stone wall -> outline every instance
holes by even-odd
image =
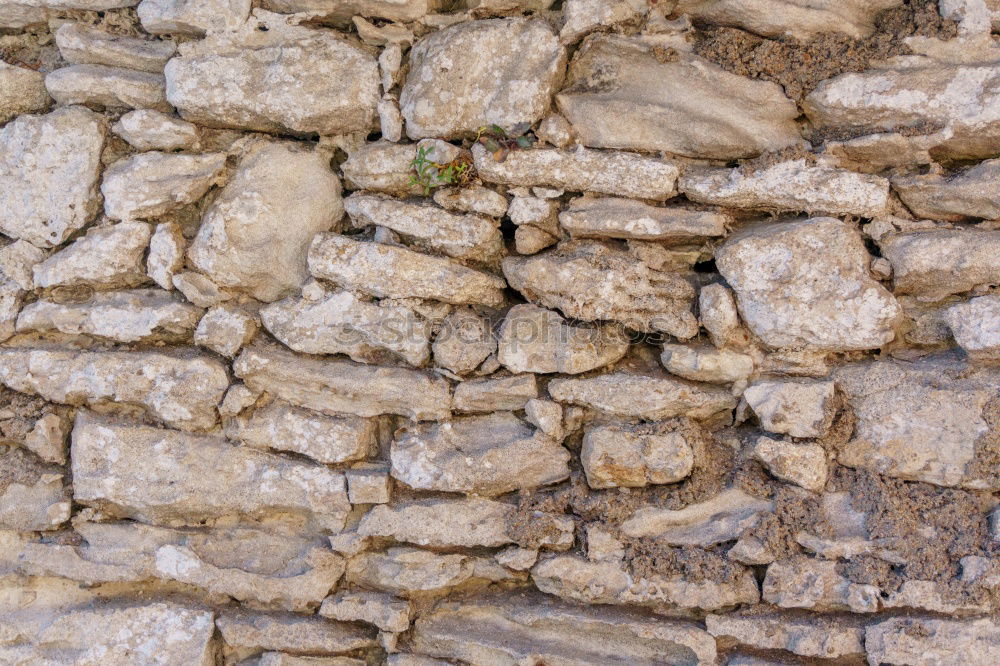
[[[0,664],[319,666],[777,664],[995,665],[1000,655],[1000,60],[998,0],[160,0],[0,0]]]

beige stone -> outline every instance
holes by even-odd
[[[445,368],[457,374],[466,374],[478,368],[498,347],[492,331],[490,321],[470,308],[457,308],[441,322],[441,328],[436,336],[432,347],[435,365]]]
[[[488,415],[457,418],[442,424],[420,424],[401,430],[393,441],[390,456],[394,478],[415,489],[470,493],[483,496],[495,496],[516,490],[536,488],[563,480],[569,476],[569,452],[558,443],[509,412],[496,412]]]
[[[369,628],[354,624],[331,622],[319,617],[288,613],[258,613],[239,610],[222,612],[216,620],[216,624],[226,644],[240,649],[253,650],[279,650],[296,653],[317,654],[336,654],[374,646],[374,632]]]
[[[706,630],[720,641],[744,645],[755,649],[782,650],[806,657],[829,659],[851,657],[864,654],[864,628],[855,624],[834,619],[804,618],[777,614],[749,615],[743,616],[711,614],[706,617]]]
[[[147,32],[153,34],[179,34],[200,36],[208,32],[218,32],[238,29],[248,17],[251,9],[251,0],[142,0],[139,4],[137,12],[143,28]]]
[[[54,100],[63,105],[82,104],[110,109],[131,108],[149,108],[168,113],[174,109],[166,100],[165,81],[162,74],[103,65],[81,64],[60,68],[48,74],[45,80],[46,88]]]
[[[878,240],[883,255],[892,265],[894,291],[898,294],[914,294],[927,301],[939,300],[950,294],[968,291],[979,285],[1000,284],[1000,231],[956,229],[935,230],[890,234]]]
[[[522,123],[530,125],[541,118],[549,107],[551,95],[562,79],[566,55],[546,21],[537,19],[509,18],[467,22],[432,33],[418,41],[410,51],[410,70],[400,96],[400,107],[406,123],[406,133],[412,139],[431,137],[454,138],[475,132],[481,127],[494,124],[509,130]]]
[[[242,352],[233,365],[234,372],[250,389],[264,391],[293,404],[333,415],[345,413],[361,416],[376,416],[382,414],[398,414],[418,420],[449,418],[451,411],[451,389],[446,380],[421,371],[392,367],[370,366],[347,361],[306,358],[274,347],[250,347]]]
[[[50,401],[76,405],[112,402],[144,406],[153,417],[171,426],[186,429],[208,429],[216,423],[216,406],[230,383],[225,367],[214,359],[193,354],[183,349],[169,352],[143,351],[122,351],[90,352],[57,347],[18,347],[0,349],[0,382],[19,392],[41,396]]]
[[[344,134],[373,128],[379,94],[379,72],[375,58],[357,46],[332,33],[293,25],[282,17],[265,12],[258,12],[235,30],[209,34],[204,40],[187,42],[180,46],[178,55],[165,65],[166,96],[185,119],[200,125],[296,134]]]
[[[945,314],[945,319],[957,343],[974,359],[1000,359],[1000,295],[992,294],[971,299],[966,302],[949,307]]]
[[[35,285],[40,288],[81,285],[108,288],[132,287],[139,286],[147,280],[143,258],[152,233],[150,225],[140,222],[122,222],[92,228],[70,244],[35,266],[33,270]]]
[[[763,514],[773,509],[773,502],[752,496],[735,487],[728,489],[713,497],[678,510],[670,510],[653,506],[640,508],[630,517],[622,523],[621,532],[628,537],[652,537],[671,545],[709,547],[717,544],[737,539],[744,531],[753,527],[759,522]]]
[[[766,380],[756,382],[744,391],[743,397],[759,419],[762,427],[770,432],[787,434],[794,437],[805,438],[821,437],[828,432],[834,416],[833,402],[835,394],[835,384],[830,381],[794,381]]]
[[[822,491],[826,484],[827,476],[827,462],[825,449],[817,444],[798,444],[766,437],[759,437],[753,449],[753,455],[776,477],[815,492]]]
[[[112,131],[138,150],[159,150],[168,151],[193,147],[198,140],[197,127],[174,116],[150,109],[132,110],[124,115],[112,126]]]
[[[69,520],[71,511],[70,491],[64,482],[63,469],[57,466],[43,464],[31,454],[19,448],[5,448],[0,457],[4,474],[0,482],[0,529],[16,530],[20,532],[53,530]]]
[[[364,591],[342,591],[325,599],[319,610],[319,615],[342,621],[360,621],[372,624],[385,631],[403,632],[409,628],[412,610],[409,602],[383,593]]]
[[[699,241],[712,237],[724,236],[732,218],[723,213],[669,206],[665,207],[655,207],[632,199],[582,197],[573,200],[559,215],[559,225],[575,238],[613,238],[657,241],[670,244],[680,244]]]
[[[675,186],[679,170],[674,164],[661,159],[627,152],[590,150],[580,146],[574,150],[547,149],[543,148],[511,152],[503,162],[497,162],[483,146],[476,144],[472,149],[476,170],[484,182],[518,186],[545,186],[563,188],[570,191],[597,193],[662,201],[676,194]]]
[[[48,248],[59,244],[90,221],[99,208],[98,179],[106,125],[98,114],[80,107],[59,108],[47,115],[24,115],[5,125],[0,131],[0,211],[0,232],[15,239],[23,239],[39,247]]]
[[[485,412],[522,410],[528,401],[538,397],[538,390],[535,376],[531,374],[520,374],[507,377],[475,379],[466,380],[456,384],[453,404],[455,411],[466,412]]]
[[[443,602],[417,620],[413,634],[414,648],[422,653],[471,663],[498,664],[528,663],[532,660],[569,666],[619,662],[642,666],[664,663],[714,664],[716,660],[715,641],[694,623],[681,620],[654,619],[622,609],[593,608],[567,603],[535,593],[510,593],[477,596],[460,602]]]
[[[691,302],[695,295],[694,289],[682,274],[660,271],[640,262],[627,252],[609,243],[595,240],[566,241],[551,251],[531,257],[509,257],[503,260],[503,271],[511,286],[529,297],[531,301],[548,308],[561,310],[564,315],[585,321],[606,320],[617,321],[633,329],[647,332],[662,331],[683,339],[693,337],[697,331],[697,322],[691,310]]]
[[[351,189],[361,189],[405,196],[423,193],[423,189],[412,181],[413,172],[411,162],[416,158],[417,148],[416,144],[400,144],[384,141],[379,141],[355,146],[350,150],[348,158],[341,166],[345,181],[345,186]]]
[[[234,447],[218,436],[197,435],[149,427],[116,424],[82,411],[74,426],[71,449],[75,500],[121,516],[159,524],[197,524],[202,521],[226,517],[265,518],[268,514],[285,513],[334,531],[342,529],[349,507],[343,474],[319,465],[297,461],[248,448]],[[174,561],[178,572],[183,572],[185,553],[178,552]]]
[[[1000,176],[1000,159],[984,161],[973,167],[950,177],[934,174],[902,176],[891,179],[893,187],[905,205],[917,216],[948,221],[960,221],[970,218],[980,218],[990,220],[1000,218],[1000,195],[996,190],[996,183]]]
[[[56,413],[49,412],[36,420],[30,432],[25,435],[24,447],[34,453],[47,462],[63,465],[67,462],[67,442],[70,426],[68,419]]]
[[[254,314],[238,306],[226,304],[212,306],[201,318],[193,336],[195,344],[202,346],[228,358],[233,358],[245,345],[249,344],[257,332],[259,323]]]
[[[172,276],[172,286],[183,294],[185,298],[197,306],[206,308],[214,306],[231,299],[234,295],[228,291],[220,289],[218,285],[204,275],[195,271],[185,271],[178,272]]]
[[[564,23],[559,35],[561,43],[572,44],[587,34],[603,28],[635,22],[641,18],[646,6],[634,0],[568,0],[563,7]]]
[[[504,216],[508,208],[507,198],[495,191],[482,186],[471,186],[469,187],[443,188],[436,188],[433,195],[434,202],[446,209],[469,213],[475,213],[497,218]]]
[[[560,402],[574,404],[599,410],[608,414],[652,420],[657,420],[679,416],[701,419],[735,408],[735,400],[729,392],[712,386],[696,384],[668,377],[652,376],[614,372],[587,378],[554,379],[547,387],[552,398]]]
[[[269,449],[297,453],[327,464],[332,464],[359,460],[368,456],[376,447],[376,423],[371,419],[348,415],[329,415],[277,401],[256,409],[251,415],[227,421],[225,427],[226,436],[238,440],[251,447],[264,450]]]
[[[837,561],[798,557],[769,564],[762,588],[763,600],[782,608],[804,608],[822,612],[839,611],[848,611],[856,613],[872,613],[879,609],[880,590],[876,586],[853,583],[837,573]]]
[[[182,206],[196,202],[214,185],[219,183],[226,161],[225,153],[209,153],[198,155],[161,153],[154,151],[126,158],[111,165],[105,170],[101,188],[104,199],[105,214],[112,219],[123,220],[146,219],[158,217]]]
[[[170,291],[174,288],[173,277],[183,268],[185,245],[185,241],[180,228],[176,223],[166,222],[157,225],[150,239],[146,262],[146,270],[147,276],[163,289]]]
[[[158,73],[162,73],[163,67],[176,50],[175,42],[168,40],[149,40],[112,34],[98,28],[75,22],[67,22],[55,31],[55,39],[61,55],[68,62],[74,64],[91,64],[125,68]]]
[[[360,554],[349,560],[346,577],[351,583],[404,596],[423,593],[445,592],[470,580],[474,574],[474,558],[461,554],[437,554],[433,552],[409,547],[392,547],[385,552]]]
[[[857,38],[867,35],[872,31],[877,12],[900,5],[901,0],[876,0],[872,2],[856,0],[681,0],[674,11],[717,25],[740,27],[753,33],[770,37],[790,36],[803,41],[819,33],[838,32]]]
[[[924,617],[893,617],[868,626],[865,631],[865,646],[871,663],[903,663],[918,666],[988,666],[995,661],[995,646],[1000,637],[1000,628],[992,618],[961,620]]]
[[[877,348],[893,340],[901,312],[898,302],[867,273],[870,258],[861,236],[852,225],[833,218],[821,217],[754,227],[731,237],[715,254],[719,270],[736,292],[740,313],[752,331],[771,347],[811,348],[825,350],[857,350]]]
[[[628,340],[623,331],[611,325],[588,327],[571,325],[557,313],[529,304],[523,304],[510,308],[499,331],[498,361],[512,372],[556,373],[577,374],[614,363],[625,355],[628,349]]]
[[[805,159],[795,159],[778,163],[754,173],[747,173],[742,168],[726,169],[690,169],[679,179],[678,187],[687,198],[697,202],[728,207],[785,211],[823,212],[836,215],[852,215],[871,217],[886,213],[889,201],[889,181],[878,176],[856,173],[823,165],[809,165]]]
[[[723,383],[744,382],[754,372],[754,362],[751,356],[729,350],[719,349],[706,345],[689,346],[685,345],[665,344],[661,356],[661,361],[666,369],[671,373],[689,380],[713,383]]]
[[[589,486],[596,489],[615,487],[641,487],[651,484],[675,483],[690,474],[694,460],[691,438],[698,435],[679,423],[663,422],[644,424],[612,424],[593,427],[586,430],[580,455]]]
[[[382,463],[374,463],[360,466],[345,471],[348,487],[348,495],[352,504],[384,504],[390,502],[392,491],[392,482],[388,466]]]
[[[0,65],[0,123],[4,123],[22,114],[38,113],[46,111],[52,102],[44,84],[44,74],[28,68],[11,65],[4,61]]]
[[[714,283],[701,287],[699,294],[699,303],[700,323],[708,332],[713,344],[718,347],[724,347],[739,340],[740,324],[735,298],[732,290],[719,283]]]
[[[318,17],[328,22],[340,23],[347,22],[353,15],[360,15],[387,19],[391,21],[404,22],[416,21],[439,8],[441,0],[264,0],[262,4],[270,10],[283,13],[316,12]]]
[[[86,302],[64,304],[49,300],[41,299],[26,306],[19,315],[17,325],[19,331],[57,331],[71,335],[85,334],[125,343],[154,340],[183,340],[191,335],[201,315],[201,310],[170,293],[152,289],[93,293]]]

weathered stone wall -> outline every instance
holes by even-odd
[[[74,0],[0,0],[0,664],[345,666],[691,664],[886,664],[992,666],[1000,661],[1000,43],[997,0]]]

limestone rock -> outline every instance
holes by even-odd
[[[599,410],[608,414],[652,420],[657,420],[679,416],[701,419],[735,408],[735,401],[729,392],[718,388],[665,377],[637,375],[615,372],[587,378],[556,379],[550,382],[548,389],[552,398],[560,402],[574,404]]]
[[[974,167],[950,177],[945,177],[938,174],[916,175],[896,177],[892,179],[893,188],[911,211],[920,217],[951,221],[961,221],[967,218],[980,218],[990,220],[1000,218],[1000,195],[996,190],[996,183],[1000,176],[1000,159],[984,161]]]
[[[98,177],[105,132],[104,120],[95,113],[80,107],[59,108],[48,115],[24,115],[5,125],[0,131],[0,201],[0,232],[15,239],[23,239],[39,247],[48,248],[62,243],[68,236],[88,223],[99,208]]]
[[[1000,359],[1000,295],[994,294],[971,299],[967,302],[952,306],[945,312],[945,318],[958,344],[974,359]]]
[[[412,181],[413,172],[411,164],[416,156],[417,144],[400,144],[384,141],[366,143],[349,151],[349,157],[341,166],[346,187],[387,193],[397,195],[422,194],[423,189]]]
[[[232,298],[233,294],[223,290],[210,279],[198,272],[185,270],[174,274],[172,280],[172,286],[182,293],[187,300],[200,307],[212,307]]]
[[[564,23],[560,33],[560,41],[565,44],[572,44],[585,35],[598,29],[636,21],[641,19],[645,7],[641,4],[632,0],[568,0],[564,5],[563,17]]]
[[[309,271],[315,277],[332,281],[346,289],[360,291],[377,297],[431,299],[454,304],[480,304],[497,307],[503,300],[502,290],[506,285],[504,280],[494,275],[467,267],[450,258],[432,256],[404,248],[379,243],[359,241],[352,238],[333,234],[318,234],[308,252]]]
[[[791,36],[803,41],[819,33],[842,32],[856,39],[872,32],[874,19],[879,12],[899,5],[901,0],[877,0],[870,2],[858,0],[748,0],[681,0],[674,11],[712,24],[739,27],[756,34],[771,37]]]
[[[111,34],[100,29],[80,23],[69,22],[62,25],[55,33],[55,39],[61,55],[68,62],[74,64],[93,64],[158,73],[162,73],[163,67],[176,50],[176,45],[170,40],[148,40]]]
[[[166,101],[165,81],[162,74],[102,65],[83,64],[60,68],[48,74],[45,79],[46,89],[57,102],[64,105],[81,104],[112,109],[121,108],[148,108],[169,113],[173,107]]]
[[[497,257],[502,253],[502,239],[497,223],[479,215],[462,215],[450,213],[435,206],[427,206],[376,195],[353,194],[344,201],[345,209],[357,225],[376,225],[391,229],[413,242],[416,246],[427,250],[440,252],[459,259],[475,261],[488,261]]]
[[[33,268],[35,286],[41,288],[82,285],[105,288],[134,287],[145,283],[147,279],[143,258],[152,233],[148,224],[141,222],[123,222],[90,228],[86,233]]]
[[[849,224],[833,218],[821,217],[799,221],[778,223],[751,228],[730,238],[715,254],[719,270],[736,292],[740,313],[752,331],[771,347],[811,348],[825,350],[859,350],[877,348],[893,340],[901,311],[895,299],[868,274],[869,256],[859,233]]]
[[[569,666],[618,662],[641,666],[665,663],[714,664],[716,659],[715,641],[695,624],[687,621],[655,619],[625,610],[605,608],[598,609],[564,602],[537,594],[512,592],[466,599],[461,602],[442,602],[416,620],[413,635],[413,647],[422,653],[472,663],[497,664],[528,663],[532,660]]]
[[[557,313],[529,304],[523,304],[510,308],[499,332],[498,361],[512,372],[556,373],[577,374],[610,364],[622,358],[628,350],[628,341],[623,331],[611,325],[602,325],[594,327],[573,326]]]
[[[742,570],[733,579],[725,581],[702,580],[690,581],[682,576],[635,578],[618,563],[604,562],[590,562],[576,555],[560,555],[539,562],[532,570],[532,580],[541,591],[574,601],[590,604],[608,604],[646,607],[657,613],[675,614],[682,609],[697,609],[710,611],[745,603],[755,603],[760,599],[757,585],[750,570]]]
[[[474,133],[482,126],[497,125],[508,130],[523,123],[531,126],[548,111],[551,95],[562,79],[566,58],[565,51],[546,22],[540,19],[509,18],[467,22],[432,33],[417,42],[410,52],[410,70],[400,96],[400,107],[406,123],[407,135],[412,139],[431,137],[457,138],[464,134]]]
[[[1000,637],[1000,628],[992,618],[961,620],[924,617],[893,617],[868,626],[865,631],[865,647],[868,653],[870,663],[888,663],[911,664],[915,666],[987,666],[995,660],[995,646]]]
[[[940,142],[931,148],[937,157],[959,159],[995,157],[1000,141],[1000,120],[991,112],[997,102],[997,82],[1000,77],[1000,68],[995,60],[972,59],[968,62],[950,62],[925,56],[915,56],[890,65],[856,73],[846,73],[821,82],[805,99],[803,108],[810,121],[818,128],[894,130],[926,124],[944,129]]]
[[[386,19],[397,22],[407,22],[420,20],[426,15],[438,9],[440,5],[440,0],[264,0],[263,6],[273,11],[286,13],[315,12],[323,21],[337,23],[347,22],[352,16],[359,15]]]
[[[514,506],[503,502],[479,498],[460,499],[431,499],[374,506],[360,521],[357,532],[363,536],[390,537],[395,540],[436,548],[445,547],[472,547],[477,546],[496,547],[514,543],[507,523],[515,510]],[[567,549],[573,542],[573,521],[567,517],[539,512],[533,517],[541,525],[548,526],[550,533],[541,545]]]
[[[334,531],[342,529],[349,508],[343,474],[319,465],[295,461],[249,448],[235,447],[218,436],[190,434],[144,426],[121,425],[82,411],[73,429],[71,450],[75,500],[121,516],[159,524],[194,524],[227,516],[261,518],[271,513],[285,513],[314,522],[317,526]],[[172,565],[179,573],[184,571],[185,552],[170,554]],[[218,471],[218,475],[206,474],[209,469]]]
[[[852,583],[837,572],[837,562],[832,560],[821,560],[800,556],[792,559],[779,561],[769,565],[762,588],[763,600],[782,608],[804,608],[819,611],[848,611],[856,613],[872,613],[879,609],[880,590],[876,586]]]
[[[306,358],[276,348],[252,347],[243,351],[233,364],[234,372],[253,390],[264,391],[293,404],[333,415],[345,413],[361,416],[376,416],[382,414],[399,414],[416,420],[447,419],[451,413],[450,387],[446,380],[421,371],[390,367],[369,366],[341,360],[326,360]]]
[[[538,390],[535,376],[530,374],[521,374],[508,377],[465,380],[456,385],[453,404],[455,410],[465,412],[480,412],[511,411],[523,409],[528,401],[538,397]]]
[[[296,653],[315,654],[336,654],[374,646],[374,631],[369,628],[354,624],[331,622],[319,617],[289,613],[258,613],[242,611],[227,611],[220,614],[215,623],[226,644],[238,648],[250,650],[279,650]]]
[[[22,532],[52,530],[69,520],[71,512],[70,492],[64,483],[63,471],[60,467],[42,464],[37,458],[21,449],[4,447],[5,452],[0,455],[0,462],[4,471],[0,483],[0,529],[18,530]]]
[[[950,294],[968,291],[979,285],[1000,284],[1000,231],[953,229],[942,229],[905,233],[891,234],[880,239],[879,245],[883,255],[892,265],[894,291],[898,294],[915,294],[923,300],[934,301]]]
[[[342,591],[325,599],[319,610],[319,615],[342,621],[360,621],[372,624],[385,631],[402,632],[410,627],[411,608],[409,602],[383,593],[364,591],[353,592]]]
[[[614,238],[647,240],[673,244],[696,242],[711,237],[724,236],[731,219],[727,214],[676,207],[654,207],[632,199],[583,197],[572,200],[565,210],[559,214],[559,223],[573,238]]]
[[[25,434],[24,447],[37,455],[44,461],[64,465],[67,459],[67,442],[70,425],[67,419],[55,413],[47,413],[37,420],[29,433]]]
[[[569,68],[566,87],[555,96],[559,109],[571,124],[581,143],[589,147],[660,151],[693,157],[723,159],[748,157],[798,144],[802,140],[794,120],[798,114],[796,106],[775,83],[751,79],[727,72],[717,65],[688,54],[681,54],[665,62],[658,57],[654,45],[630,37],[600,35],[587,38],[576,53]]]
[[[240,441],[249,446],[263,450],[270,449],[297,453],[326,464],[333,464],[363,459],[376,447],[376,425],[373,420],[349,415],[328,415],[277,401],[257,409],[248,417],[241,417],[228,421],[225,428],[226,436]]]
[[[198,139],[197,126],[170,115],[150,109],[132,110],[124,115],[112,127],[113,132],[139,151],[158,150],[168,151],[189,148],[195,145]]]
[[[446,209],[479,214],[497,218],[504,216],[508,208],[507,199],[501,194],[483,186],[472,186],[470,187],[448,188],[436,188],[433,197],[434,202]]]
[[[173,277],[183,268],[185,243],[180,227],[176,223],[166,222],[157,225],[150,239],[146,265],[146,270],[148,277],[158,284],[161,288],[169,291],[174,288]]]
[[[153,34],[180,34],[200,36],[208,32],[219,32],[238,29],[248,18],[251,6],[251,0],[142,0],[136,10],[144,31]]]
[[[525,225],[517,227],[515,234],[515,250],[517,254],[526,255],[534,254],[556,243],[559,238],[534,226]]]
[[[332,135],[367,130],[373,126],[379,94],[379,74],[376,59],[356,46],[328,32],[292,25],[276,15],[260,13],[233,31],[210,34],[203,41],[181,44],[179,55],[168,62],[165,69],[167,98],[185,119],[200,125],[297,134],[315,133]]]
[[[675,165],[660,159],[627,152],[589,150],[581,146],[574,150],[544,149],[512,151],[503,162],[497,162],[483,146],[476,144],[471,148],[477,173],[484,182],[518,186],[550,186],[578,192],[589,192],[662,201],[676,194],[675,186],[679,170]]]
[[[671,373],[689,380],[713,383],[730,383],[744,381],[755,371],[753,357],[733,351],[715,348],[707,345],[691,346],[671,344],[664,344],[661,361],[666,369]]]
[[[31,69],[12,65],[2,61],[0,65],[0,123],[4,123],[22,114],[45,112],[51,103],[51,99],[44,85],[44,74]]]
[[[212,153],[197,155],[148,152],[118,161],[106,168],[101,188],[105,201],[105,213],[109,218],[121,220],[145,219],[158,217],[176,208],[197,201],[217,182],[225,166],[226,156],[220,153]]]
[[[991,368],[969,373],[963,363],[945,357],[928,359],[914,364],[892,361],[875,361],[844,366],[835,371],[833,377],[845,394],[856,419],[852,440],[840,448],[838,459],[841,464],[875,470],[880,474],[910,480],[917,480],[942,486],[995,487],[997,483],[992,472],[976,471],[979,443],[992,429],[984,413],[989,401],[995,398],[1000,372]]]
[[[352,558],[348,564],[346,578],[351,583],[400,595],[407,595],[431,592],[444,592],[469,580],[474,576],[474,558],[461,554],[437,554],[433,552],[409,547],[393,547],[384,552],[372,553],[362,553]]]
[[[594,489],[617,487],[641,487],[651,484],[673,483],[681,480],[690,474],[694,460],[691,438],[698,435],[678,422],[636,424],[614,424],[592,427],[586,430],[580,455],[589,486]]]
[[[390,502],[392,491],[392,483],[388,467],[382,463],[371,463],[349,469],[345,471],[348,487],[348,495],[352,504],[384,504]]]
[[[259,323],[254,315],[241,307],[224,303],[212,307],[201,317],[193,337],[195,344],[209,349],[228,358],[233,358],[246,345],[250,343],[257,332]]]
[[[734,296],[732,290],[721,284],[715,283],[701,287],[699,294],[699,307],[701,324],[709,333],[712,343],[718,347],[724,347],[738,339],[740,331],[740,324],[738,312]]]
[[[590,240],[564,242],[551,251],[531,257],[508,257],[503,260],[504,273],[511,286],[539,305],[562,311],[564,315],[585,321],[606,320],[617,321],[635,330],[647,332],[662,331],[683,339],[693,337],[697,331],[697,322],[691,311],[691,302],[695,295],[693,287],[681,274],[659,271],[639,262],[627,252],[608,243]]]
[[[722,642],[744,645],[757,649],[784,650],[800,656],[829,659],[850,657],[864,654],[864,628],[848,622],[805,617],[801,618],[779,614],[747,615],[743,616],[711,614],[706,617],[706,630]]]
[[[825,448],[817,444],[799,444],[763,437],[759,437],[754,447],[753,454],[776,477],[815,492],[821,492],[827,483],[827,464]]]
[[[144,406],[153,416],[171,426],[186,429],[208,429],[216,423],[216,406],[229,385],[226,368],[215,360],[183,352],[126,351],[89,352],[64,348],[20,347],[0,349],[0,382],[19,392],[41,396],[50,401],[76,405],[115,402]]]
[[[766,380],[756,382],[744,391],[743,396],[760,421],[763,428],[774,433],[782,433],[801,438],[823,437],[830,428],[834,415],[833,404],[835,385],[830,381],[792,381]]]
[[[41,299],[25,307],[18,318],[17,326],[19,331],[45,331],[54,330],[71,335],[87,334],[123,343],[151,340],[182,340],[191,334],[201,314],[201,309],[184,302],[171,293],[150,289],[128,291],[96,292],[86,302],[62,304],[54,301]]]
[[[471,372],[481,365],[498,347],[488,320],[477,314],[470,308],[457,308],[441,322],[441,329],[436,336],[432,347],[435,365],[445,368],[457,374],[465,374]]]
[[[235,174],[204,215],[200,228],[188,252],[192,264],[221,286],[243,289],[260,301],[271,302],[299,287],[306,277],[306,253],[314,235],[337,227],[343,213],[339,181],[319,152],[302,150],[290,143],[265,143],[254,148],[241,161]],[[276,236],[274,229],[283,230]]]
[[[717,544],[737,539],[744,531],[755,526],[764,513],[773,510],[773,503],[750,495],[737,488],[730,488],[711,498],[688,506],[679,510],[670,510],[652,506],[639,509],[621,525],[622,534],[631,537],[652,537],[671,545],[709,547]]]
[[[521,489],[530,489],[560,481],[569,476],[569,452],[553,440],[509,412],[497,412],[488,415],[457,418],[442,424],[422,424],[403,429],[393,441],[390,455],[393,477],[415,489],[470,493],[485,496],[494,496]]]
[[[775,164],[755,173],[747,173],[742,168],[690,170],[679,179],[679,188],[686,197],[697,202],[735,208],[814,212],[819,211],[837,215],[853,215],[872,217],[886,213],[889,201],[889,183],[885,178],[833,168],[823,165],[810,166],[805,159],[795,159]]]

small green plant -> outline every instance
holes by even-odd
[[[482,144],[492,155],[494,160],[503,163],[511,151],[530,148],[536,141],[535,136],[526,132],[530,125],[523,123],[514,127],[510,134],[500,126],[494,124],[479,128],[477,134],[476,141]]]
[[[433,147],[419,147],[415,158],[409,163],[415,173],[410,175],[410,185],[422,187],[424,196],[429,195],[434,188],[444,185],[467,183],[471,177],[470,170],[471,166],[469,162],[459,159],[446,164],[437,163],[427,158],[433,151]]]

